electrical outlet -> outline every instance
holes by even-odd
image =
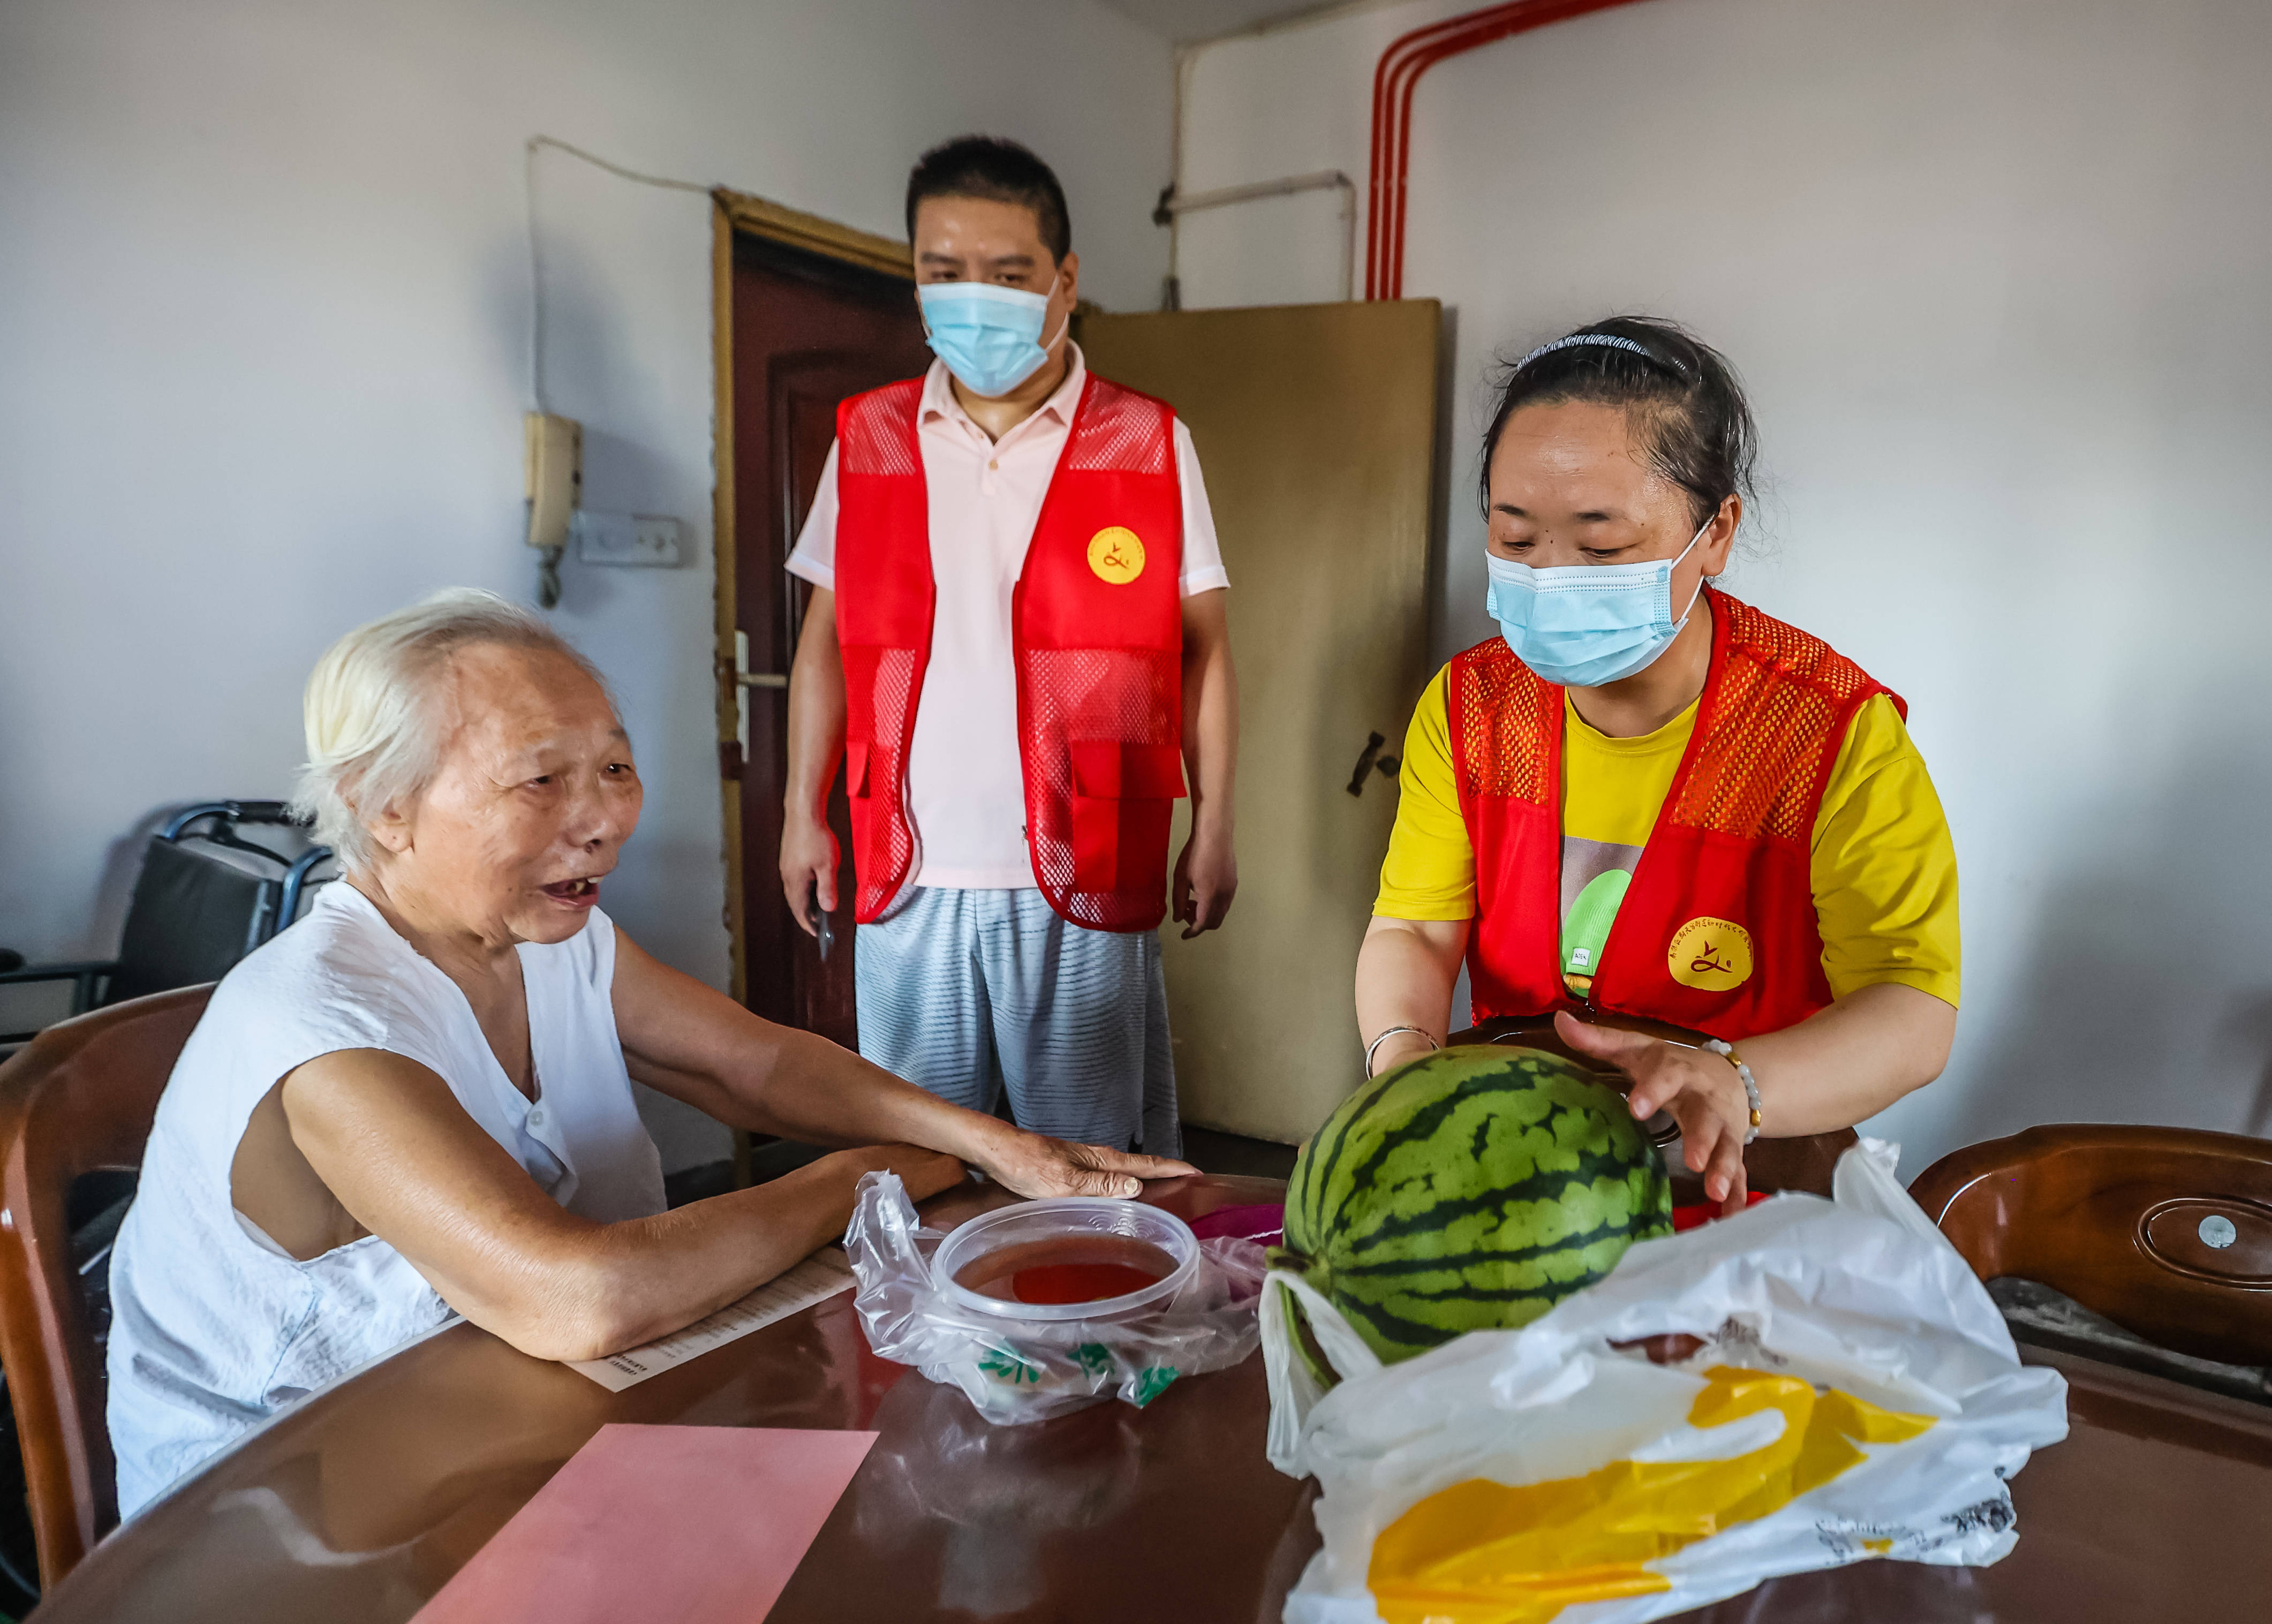
[[[683,525],[675,517],[616,513],[579,508],[576,513],[574,525],[578,539],[579,561],[587,565],[650,567],[675,567],[682,562]]]

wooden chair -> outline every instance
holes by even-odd
[[[2056,1125],[1969,1147],[1942,1158],[1917,1179],[1910,1193],[1984,1280],[2017,1276],[2044,1284],[2156,1345],[2201,1358],[2244,1366],[2272,1363],[2272,1141],[2204,1131],[2134,1126]]]
[[[213,990],[210,984],[133,999],[51,1026],[0,1067],[0,1353],[22,1443],[29,1507],[43,1586],[53,1586],[117,1520],[115,1467],[106,1426],[106,1381],[71,1256],[67,1204],[73,1181],[90,1171],[138,1169],[161,1093]]]
[[[1828,1196],[1832,1190],[1832,1176],[1838,1156],[1858,1140],[1851,1128],[1798,1138],[1758,1139],[1744,1151],[1748,1187],[1761,1192],[1796,1191]],[[1500,1019],[1449,1035],[1450,1044],[1487,1043],[1515,1044],[1559,1054],[1591,1069],[1599,1069],[1599,1062],[1572,1051],[1555,1031],[1551,1016]],[[1693,1046],[1704,1041],[1704,1034],[1637,1017],[1594,1017],[1588,1023],[1624,1029]],[[1700,1178],[1675,1164],[1671,1169],[1676,1204],[1697,1203],[1704,1200]],[[1626,1081],[1620,1074],[1603,1074],[1622,1090]]]

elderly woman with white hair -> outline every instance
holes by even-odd
[[[221,982],[168,1081],[113,1261],[109,1409],[122,1511],[130,1514],[288,1402],[461,1314],[531,1355],[592,1358],[672,1331],[737,1298],[842,1231],[861,1174],[889,1169],[922,1197],[960,1179],[965,1162],[1021,1194],[1134,1194],[1140,1179],[1190,1172],[1181,1163],[1042,1138],[943,1102],[819,1037],[773,1025],[641,951],[597,909],[599,891],[639,817],[642,793],[627,736],[594,670],[534,615],[484,592],[452,591],[352,632],[320,660],[305,692],[308,761],[300,799],[345,869],[303,921],[249,956]],[[665,1211],[659,1158],[633,1108],[633,1077],[732,1126],[849,1148],[765,1185]]]

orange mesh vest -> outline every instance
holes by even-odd
[[[1038,884],[1055,911],[1074,924],[1106,931],[1150,930],[1165,916],[1170,813],[1185,790],[1182,763],[1181,507],[1169,406],[1090,374],[1043,503],[1013,595],[1012,618],[1027,837]],[[848,399],[838,407],[837,624],[847,689],[846,767],[856,868],[856,919],[871,923],[891,904],[914,865],[916,835],[907,811],[906,767],[930,650],[935,601],[926,490],[916,430],[923,381],[917,378]]]
[[[1831,1003],[1811,885],[1810,842],[1824,788],[1857,710],[1882,687],[1822,641],[1708,587],[1714,633],[1709,669],[1692,739],[1616,916],[1596,971],[1588,1002],[1594,1009],[1669,1022],[1730,1041],[1790,1026]],[[1476,916],[1468,956],[1475,1021],[1579,1007],[1559,974],[1563,690],[1539,678],[1497,636],[1454,657],[1447,682],[1447,709],[1461,803],[1476,866]]]

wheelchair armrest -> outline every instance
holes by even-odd
[[[0,971],[0,984],[28,984],[109,975],[117,969],[117,961],[62,962],[31,965],[14,970]]]
[[[30,965],[15,970],[0,971],[0,985],[42,984],[65,980],[75,982],[71,1014],[81,1014],[94,1007],[102,981],[117,972],[118,960],[64,962]],[[11,1035],[4,1041],[11,1041],[19,1035]]]

